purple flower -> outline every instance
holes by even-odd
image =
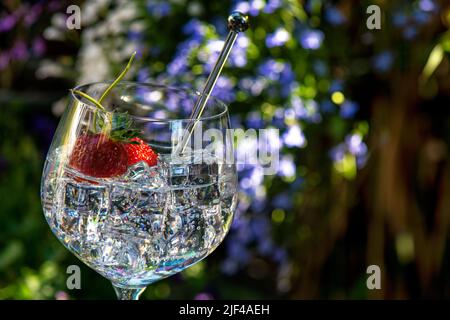
[[[25,42],[20,40],[18,41],[17,41],[11,50],[10,53],[11,58],[15,60],[19,60],[20,61],[25,60],[29,57],[29,53],[25,43]]]
[[[16,17],[13,15],[8,15],[1,18],[0,19],[0,32],[6,32],[11,30],[15,25],[17,21]]]
[[[437,9],[437,7],[434,1],[432,0],[420,0],[419,3],[419,8],[424,11],[427,12],[431,12]]]
[[[306,30],[301,33],[300,38],[300,43],[303,48],[313,50],[319,49],[324,39],[324,34],[322,31],[318,30]]]
[[[36,56],[40,56],[44,53],[46,49],[46,45],[44,40],[40,37],[39,37],[35,39],[34,40],[32,44],[32,51]]]
[[[197,294],[194,298],[194,300],[212,300],[214,299],[212,295],[208,293],[205,292]]]
[[[384,72],[388,71],[391,67],[394,59],[393,54],[389,51],[385,51],[381,53],[376,55],[373,59],[373,64],[375,69],[381,72]]]
[[[344,16],[341,12],[340,10],[333,6],[325,9],[325,14],[324,12],[325,19],[329,24],[337,26],[342,24],[345,23],[346,20]]]
[[[282,27],[277,29],[274,33],[268,35],[266,39],[266,45],[268,48],[279,47],[277,46],[282,46],[290,39],[290,35],[288,31]]]
[[[289,127],[287,131],[284,133],[282,137],[285,145],[289,147],[298,147],[300,148],[305,146],[306,142],[305,136],[298,125],[294,125]]]
[[[36,22],[39,16],[42,12],[43,10],[42,3],[38,3],[29,9],[24,18],[24,22],[25,26],[30,26]]]

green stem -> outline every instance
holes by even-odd
[[[107,95],[124,77],[130,68],[136,54],[136,52],[134,52],[130,58],[126,67],[116,79],[114,82],[112,82],[104,92],[98,101],[87,94],[78,90],[71,90],[72,92],[81,96],[91,102],[98,108],[106,112],[106,110],[102,105],[101,103],[103,100]],[[97,126],[97,109],[94,114],[93,125],[94,123],[94,131],[96,134]],[[108,127],[105,128],[105,130],[108,131]]]
[[[117,84],[117,83],[121,81],[126,74],[130,68],[136,54],[136,52],[134,52],[130,58],[126,67],[114,82],[109,85],[109,86],[104,92],[100,98],[98,102],[101,103],[106,96]]]
[[[81,96],[86,99],[93,103],[97,107],[103,111],[106,111],[104,107],[101,105],[102,104],[87,94],[84,93],[84,92],[77,90],[73,90],[74,93]]]

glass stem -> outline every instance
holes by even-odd
[[[114,289],[116,293],[118,300],[139,300],[140,295],[141,295],[146,288],[147,287],[139,288],[125,288],[119,287],[113,284]]]

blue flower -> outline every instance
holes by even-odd
[[[154,0],[151,0],[147,1],[147,6],[146,6],[149,13],[155,17],[159,18],[164,17],[170,14],[171,8],[170,4],[167,2],[155,2]]]
[[[221,266],[221,270],[224,274],[231,275],[235,274],[238,271],[239,267],[238,263],[230,257],[228,258],[222,262]]]
[[[250,254],[247,248],[243,246],[244,245],[240,242],[236,241],[230,241],[229,243],[228,241],[227,251],[229,256],[233,257],[234,260],[241,263],[246,263],[248,262],[250,258]]]
[[[415,10],[412,15],[413,18],[415,22],[419,25],[423,25],[429,22],[431,17],[429,13],[427,12]]]
[[[289,32],[285,29],[281,27],[280,27],[273,33],[268,35],[266,38],[266,45],[269,49],[270,48],[281,46],[285,44],[290,38],[290,36]]]
[[[143,39],[144,35],[142,32],[138,31],[129,30],[127,33],[127,38],[131,41],[141,41]]]
[[[179,55],[181,56],[176,56],[167,66],[167,70],[168,74],[172,76],[176,76],[183,72],[185,72],[187,70],[187,66],[186,61],[187,57],[183,56]]]
[[[349,135],[345,138],[345,142],[347,146],[349,152],[356,156],[362,156],[366,154],[367,152],[367,148],[366,144],[362,141],[362,139],[361,135],[357,134],[352,134],[350,135]]]
[[[374,56],[373,60],[373,64],[375,69],[381,72],[385,72],[389,70],[391,67],[394,59],[393,54],[389,51],[384,51]]]
[[[436,10],[437,8],[437,7],[436,3],[432,0],[420,0],[419,3],[419,8],[424,11],[427,12],[431,12]]]
[[[257,249],[260,254],[264,256],[268,256],[273,251],[274,247],[273,241],[268,237],[264,239],[263,239],[259,242],[258,247]]]
[[[279,166],[278,174],[283,177],[290,177],[295,176],[296,172],[296,167],[293,161],[292,156],[288,155],[282,157],[280,161]]]
[[[248,14],[250,10],[250,6],[249,2],[245,1],[240,1],[239,3],[238,1],[234,7],[233,11],[239,11],[245,14]]]
[[[257,111],[252,111],[247,114],[246,122],[246,126],[249,128],[259,129],[264,127],[264,122],[261,116],[261,113]]]
[[[249,45],[249,40],[243,33],[239,34],[236,40],[235,45],[232,51],[231,52],[229,59],[232,66],[239,67],[239,68],[244,67],[247,63],[247,49]]]
[[[324,39],[324,34],[322,31],[318,30],[304,30],[300,35],[300,43],[303,48],[311,50],[315,50],[319,48],[320,48]]]
[[[343,81],[341,80],[333,80],[328,90],[330,92],[342,91],[344,87],[343,85]]]
[[[416,37],[417,33],[417,28],[413,26],[409,25],[408,28],[407,26],[403,32],[403,35],[405,39],[410,40],[414,39]]]
[[[355,102],[348,100],[347,100],[341,105],[340,110],[340,116],[345,119],[347,119],[351,118],[355,115],[359,108],[359,105]]]
[[[332,25],[340,25],[344,23],[345,23],[346,20],[344,16],[341,12],[340,10],[333,6],[326,8],[325,11],[324,16],[326,21]]]
[[[272,13],[282,6],[282,0],[268,0],[268,1],[266,4],[266,5],[263,10],[264,13],[270,14]]]
[[[332,162],[340,162],[344,158],[346,151],[346,145],[343,143],[341,143],[339,144],[330,150],[329,154],[331,159],[334,161]]]
[[[199,20],[195,19],[191,19],[188,23],[185,24],[182,30],[184,34],[191,36],[203,37],[205,33],[206,28],[205,27]]]
[[[250,222],[250,230],[255,236],[255,238],[263,239],[267,238],[267,237],[270,232],[271,227],[270,225],[270,221],[264,216],[259,216],[259,217],[251,219]]]
[[[402,27],[406,25],[407,21],[408,20],[406,15],[402,12],[395,12],[392,17],[392,21],[394,25],[394,26],[398,27]]]
[[[281,86],[281,94],[283,98],[289,95],[292,89],[292,86],[295,85],[295,75],[290,64],[273,60],[274,59],[269,59],[260,65],[258,69],[258,73],[272,81],[279,82]]]
[[[281,263],[287,260],[287,254],[285,249],[281,248],[277,248],[274,252],[273,255],[274,260],[279,263]]]
[[[306,140],[304,134],[298,125],[293,125],[288,128],[288,129],[283,135],[282,137],[285,145],[289,147],[298,147],[300,148],[305,146],[306,142]]]
[[[248,3],[250,3],[250,7],[248,13],[253,16],[257,16],[262,9],[263,9],[265,5],[264,0],[252,0]]]
[[[234,86],[231,80],[227,77],[222,75],[218,79],[213,90],[213,94],[219,99],[225,102],[230,102],[234,100],[235,96],[234,89],[233,91]]]
[[[149,69],[148,68],[144,68],[140,70],[139,70],[137,74],[137,79],[139,82],[143,82],[147,81],[150,77]]]
[[[272,118],[272,124],[276,127],[281,128],[279,127],[284,127],[285,125],[284,121],[285,117],[284,109],[280,108],[277,108]]]
[[[290,210],[293,206],[292,199],[292,195],[291,195],[286,192],[282,192],[274,197],[272,201],[272,206],[275,208],[279,208],[285,210]]]
[[[322,101],[322,103],[320,105],[321,111],[324,113],[330,113],[335,111],[336,109],[336,105],[331,102],[331,101],[327,99],[327,100]]]

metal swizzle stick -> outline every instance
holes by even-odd
[[[190,118],[191,120],[187,126],[187,132],[183,137],[181,141],[177,146],[175,155],[181,155],[184,151],[197,124],[202,115],[208,100],[216,82],[224,66],[234,44],[239,32],[242,32],[248,29],[249,25],[247,16],[237,11],[233,11],[228,18],[228,26],[229,32],[226,39],[217,61],[206,82],[202,92],[195,104]]]

